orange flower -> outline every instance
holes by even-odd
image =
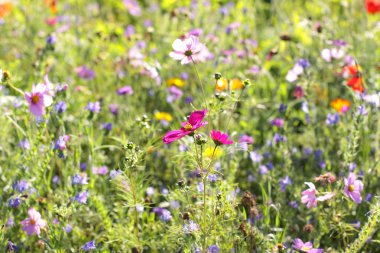
[[[174,86],[178,87],[182,87],[186,84],[185,83],[182,79],[178,78],[170,78],[172,79],[168,79],[166,82],[168,87]]]
[[[8,2],[4,2],[6,3],[1,3],[0,6],[0,18],[2,18],[6,16],[11,11],[13,7],[12,3]]]
[[[223,91],[227,89],[228,87],[228,83],[227,79],[223,78],[222,78],[217,81],[215,86],[216,90],[221,91]]]
[[[232,90],[235,90],[242,89],[244,86],[243,82],[239,79],[235,79],[237,78],[233,79],[230,82],[230,86]]]
[[[351,105],[349,101],[344,99],[338,98],[337,98],[332,101],[331,101],[330,105],[337,111],[340,113],[344,113],[347,112]]]
[[[57,6],[57,0],[45,0],[45,4],[49,6],[50,7],[50,11],[52,15],[56,14],[57,10],[56,4]]]

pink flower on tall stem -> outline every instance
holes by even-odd
[[[39,235],[40,234],[40,230],[46,227],[47,225],[46,221],[44,221],[41,217],[40,213],[33,208],[31,208],[28,210],[28,214],[29,218],[24,219],[26,220],[21,221],[22,229],[24,231],[29,235],[35,234]]]
[[[205,109],[200,111],[196,111],[192,113],[191,114],[188,121],[186,122],[182,122],[181,124],[182,126],[180,130],[174,130],[167,132],[163,138],[163,141],[166,145],[181,138],[192,133],[199,128],[207,124],[209,122],[202,122],[207,112],[207,110]]]
[[[317,202],[320,201],[322,202],[330,199],[335,196],[335,193],[333,192],[326,193],[325,195],[319,196],[317,198],[317,191],[314,184],[310,182],[305,182],[305,184],[309,186],[309,189],[306,190],[301,193],[302,194],[301,201],[302,203],[306,204],[307,208],[311,209],[309,208],[315,207],[317,206]]]
[[[349,173],[349,174],[348,178],[345,178],[344,181],[345,186],[344,190],[344,194],[348,197],[349,197],[353,200],[358,204],[362,202],[361,192],[363,189],[363,185],[362,181],[356,179],[356,175],[353,173]]]
[[[180,60],[182,65],[190,63],[193,61],[205,61],[209,53],[204,44],[200,43],[197,37],[192,35],[190,36],[184,40],[177,39],[172,43],[173,51],[168,55],[171,57],[175,60]]]
[[[214,142],[216,146],[223,145],[228,145],[233,144],[233,142],[232,140],[228,140],[229,137],[228,134],[220,132],[221,131],[212,130],[210,134],[210,135]]]
[[[32,92],[25,92],[24,96],[27,101],[29,105],[30,111],[36,116],[42,116],[45,112],[45,107],[49,106],[53,103],[52,97],[49,93],[48,87],[46,85],[42,84],[36,84],[38,85],[32,87]]]
[[[313,248],[313,244],[310,242],[306,242],[304,243],[301,239],[297,238],[294,241],[293,248],[297,250],[299,250],[303,252],[312,253],[322,253],[325,251],[322,249],[317,249]]]

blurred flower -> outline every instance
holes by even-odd
[[[116,116],[117,114],[118,116],[118,109],[119,109],[118,105],[114,104],[110,104],[109,106],[109,110],[112,114]]]
[[[72,181],[72,185],[78,185],[76,184],[84,185],[88,184],[87,178],[87,174],[85,173],[77,173],[73,176]]]
[[[19,251],[19,247],[14,244],[14,243],[9,240],[8,239],[7,246],[7,251],[11,252],[15,251]]]
[[[164,112],[156,112],[155,115],[155,119],[158,120],[162,121],[171,122],[173,118],[172,117],[170,113]]]
[[[106,166],[103,166],[99,167],[93,167],[92,169],[92,173],[95,174],[102,175],[106,175],[108,172],[108,167]]]
[[[363,184],[361,180],[357,180],[356,177],[357,176],[353,173],[349,173],[349,174],[348,178],[345,178],[344,181],[345,186],[344,189],[344,194],[348,197],[349,197],[353,200],[358,204],[362,202],[361,192],[363,189]]]
[[[292,181],[288,175],[284,178],[281,178],[279,182],[280,184],[280,191],[283,192],[284,192],[287,186],[292,184]]]
[[[98,113],[100,112],[101,108],[100,104],[97,100],[96,102],[89,102],[86,107],[87,110],[97,114]]]
[[[89,191],[84,191],[79,193],[75,196],[74,200],[78,202],[79,203],[83,204],[87,204],[88,192]]]
[[[168,90],[170,93],[170,95],[168,95],[167,100],[168,103],[171,103],[181,98],[183,94],[183,92],[175,86],[171,86]]]
[[[338,112],[340,113],[344,113],[348,111],[350,107],[351,104],[350,103],[348,100],[346,100],[339,98],[337,98],[332,101],[331,101],[330,105]]]
[[[117,177],[117,176],[122,174],[122,171],[120,170],[111,170],[109,176],[110,174],[111,179],[113,179]]]
[[[380,107],[380,93],[374,94],[367,94],[362,96],[362,98],[363,100],[371,105],[375,106],[376,107]]]
[[[122,87],[117,90],[117,94],[120,95],[131,95],[133,94],[133,90],[131,86],[125,86],[123,87]]]
[[[208,246],[207,253],[218,253],[219,251],[219,247],[218,249],[217,245],[213,245],[209,247]]]
[[[102,129],[104,129],[106,131],[111,131],[113,126],[112,123],[104,123],[106,122],[102,123]]]
[[[342,75],[345,77],[350,77],[347,82],[347,85],[352,88],[355,92],[362,93],[364,92],[363,80],[361,76],[359,71],[359,67],[355,65],[351,66],[345,66],[343,69]]]
[[[66,145],[70,138],[69,135],[65,135],[63,136],[59,136],[59,137],[55,144],[55,149],[58,149],[62,151],[66,149],[67,147]]]
[[[133,16],[141,16],[142,11],[141,8],[136,0],[123,0],[123,2],[125,6],[129,13]]]
[[[80,66],[75,69],[75,71],[80,78],[87,80],[92,80],[95,76],[95,72],[91,70],[84,66]]]
[[[93,240],[91,241],[86,243],[80,248],[83,249],[85,251],[89,251],[93,249],[96,249],[95,241]]]
[[[281,118],[276,118],[272,120],[271,123],[272,126],[277,126],[275,127],[282,128],[284,125],[284,120]]]
[[[233,141],[228,139],[229,138],[228,134],[220,132],[221,131],[212,130],[210,133],[210,135],[214,142],[216,146],[223,145],[228,145],[233,144]]]
[[[314,184],[310,182],[305,182],[305,184],[309,186],[309,189],[306,190],[302,192],[301,202],[305,204],[309,209],[317,206],[317,201],[325,201],[330,199],[336,194],[333,192],[329,192],[322,196],[316,197],[317,191]]]
[[[182,79],[178,78],[170,78],[172,79],[168,79],[166,82],[167,86],[169,87],[173,86],[182,87],[186,84],[185,83]]]
[[[299,250],[303,252],[310,253],[322,253],[325,251],[322,249],[315,249],[313,248],[313,244],[310,242],[308,242],[304,243],[301,239],[297,238],[296,238],[292,247],[297,250]]]
[[[29,217],[22,221],[21,220],[22,230],[24,231],[29,235],[35,234],[39,235],[40,234],[40,230],[46,227],[47,225],[46,221],[42,220],[41,217],[40,213],[35,210],[34,208],[30,208],[28,211],[28,215]]]
[[[133,25],[128,25],[124,32],[124,36],[128,38],[129,38],[135,33],[135,29]]]
[[[68,223],[64,229],[66,233],[71,233],[72,231],[72,226],[69,224]]]
[[[184,40],[177,39],[173,42],[172,46],[174,50],[174,51],[170,52],[169,56],[171,57],[175,60],[177,60],[181,61],[181,64],[187,64],[193,61],[195,62],[199,61],[203,61],[206,59],[208,52],[204,44],[200,43],[197,37],[193,36],[190,36]]]
[[[186,235],[194,233],[198,231],[199,231],[199,225],[194,222],[195,221],[189,220],[189,222],[184,224],[183,229],[183,230]]]
[[[334,48],[330,49],[323,49],[321,52],[321,56],[326,62],[330,62],[334,59],[341,59],[344,55],[345,53],[343,49],[339,48]]]
[[[286,76],[286,80],[290,82],[293,82],[297,80],[299,75],[301,75],[304,71],[306,68],[310,67],[310,66],[309,62],[305,59],[299,59],[297,63],[293,66],[293,68],[289,70]]]
[[[28,140],[26,139],[23,140],[18,143],[18,146],[22,148],[22,149],[29,150],[30,148],[30,144]]]
[[[253,144],[254,140],[251,136],[247,135],[243,135],[239,138],[238,142],[241,143]]]
[[[54,109],[59,113],[62,113],[66,111],[67,107],[66,103],[63,101],[59,101],[58,103],[54,105]]]
[[[325,121],[327,125],[334,125],[338,123],[340,118],[338,113],[332,114],[329,113],[327,116],[326,121]]]
[[[240,79],[235,78],[230,81],[230,86],[232,90],[238,90],[244,88],[244,84],[243,83]]]
[[[25,98],[28,102],[30,111],[36,116],[42,116],[45,112],[45,107],[47,107],[51,105],[53,101],[52,97],[49,93],[49,91],[46,85],[42,84],[38,84],[35,86],[33,85],[31,93],[27,92],[25,92]]]
[[[219,158],[223,153],[223,150],[218,148],[214,150],[214,147],[209,147],[205,148],[205,149],[203,153],[203,156],[212,159],[210,158],[215,158],[215,159]]]
[[[13,183],[13,189],[16,190],[21,193],[29,189],[30,188],[30,184],[27,181],[23,180],[19,180],[21,181],[17,181],[14,185]]]
[[[180,130],[174,130],[167,132],[163,138],[163,143],[168,144],[183,137],[192,133],[199,128],[207,124],[209,122],[202,122],[206,114],[207,110],[205,109],[201,111],[196,111],[192,113],[191,114],[189,118],[188,122],[183,122],[181,123],[182,127]]]
[[[322,184],[323,185],[327,184],[325,183],[332,184],[334,182],[335,182],[336,179],[334,175],[328,172],[329,173],[326,173],[314,178],[314,181],[317,182],[321,182]]]
[[[368,115],[368,111],[366,109],[364,105],[359,105],[357,111],[358,114],[363,116],[367,116]]]
[[[296,86],[294,92],[293,91],[293,96],[297,99],[299,99],[303,97],[304,96],[304,92],[301,86]]]
[[[378,0],[366,0],[366,8],[368,13],[371,14],[375,14],[380,12],[380,1]]]
[[[21,203],[21,200],[18,198],[13,198],[15,199],[10,199],[8,202],[9,207],[16,208],[18,208]]]
[[[223,91],[227,89],[228,87],[228,83],[227,79],[223,78],[220,78],[220,79],[216,81],[215,89],[219,91]]]

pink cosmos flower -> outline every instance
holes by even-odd
[[[49,93],[49,91],[46,85],[42,84],[38,84],[35,86],[33,85],[31,93],[27,92],[25,92],[25,98],[27,101],[29,105],[30,111],[36,116],[42,116],[45,112],[45,107],[46,107],[51,105],[53,101],[52,97]]]
[[[40,213],[35,210],[34,208],[30,208],[28,211],[28,214],[29,218],[24,219],[26,220],[21,221],[21,225],[23,225],[22,230],[26,232],[29,235],[35,234],[39,235],[40,234],[40,230],[46,227],[47,225],[46,221],[42,220],[41,217]]]
[[[199,128],[209,123],[207,122],[202,122],[207,112],[206,108],[204,110],[192,112],[190,116],[188,122],[183,122],[181,123],[182,127],[180,130],[174,130],[167,132],[163,138],[163,143],[168,144],[183,137],[192,133]]]
[[[317,191],[314,184],[310,182],[305,182],[305,184],[309,186],[309,189],[306,190],[301,193],[302,194],[301,201],[302,203],[306,204],[307,208],[311,209],[309,208],[315,207],[317,206],[317,202],[320,201],[322,202],[330,199],[335,196],[335,193],[333,192],[327,193],[324,195],[318,197],[316,196],[317,192]]]
[[[172,46],[174,51],[170,52],[169,56],[173,58],[175,60],[180,60],[182,65],[187,64],[193,61],[204,61],[208,57],[209,53],[204,44],[200,43],[197,37],[192,35],[190,36],[184,40],[177,39],[173,42]]]
[[[228,134],[220,132],[221,131],[212,130],[210,134],[210,135],[213,140],[216,146],[217,145],[229,145],[233,143],[233,141],[232,140],[228,140]]]
[[[344,193],[347,197],[349,197],[353,200],[358,204],[362,202],[361,192],[363,189],[363,185],[362,181],[356,179],[356,175],[353,173],[349,173],[349,174],[348,178],[345,178],[344,181],[345,184]]]
[[[322,253],[325,251],[322,249],[315,249],[313,248],[313,244],[310,242],[306,242],[304,243],[301,239],[297,238],[294,241],[293,248],[297,250],[299,250],[303,252],[312,253]]]

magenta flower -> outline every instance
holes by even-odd
[[[310,242],[306,242],[304,243],[301,239],[297,238],[294,241],[293,248],[297,250],[299,250],[303,252],[312,253],[322,253],[325,251],[322,249],[317,249],[313,248],[313,244]]]
[[[344,181],[345,184],[344,193],[347,197],[349,197],[353,200],[358,204],[362,202],[361,192],[363,189],[363,183],[359,180],[356,179],[356,175],[353,173],[349,173],[349,174],[348,178],[345,178]]]
[[[40,230],[46,227],[47,224],[46,221],[42,220],[41,217],[40,213],[35,210],[34,208],[31,208],[28,210],[28,214],[29,218],[24,219],[26,220],[21,221],[21,225],[23,225],[22,230],[24,231],[29,235],[35,234],[39,235],[40,234]]]
[[[188,122],[182,122],[181,124],[182,126],[180,130],[174,130],[167,132],[163,138],[163,143],[168,144],[181,138],[192,133],[199,128],[209,123],[207,122],[202,122],[207,112],[206,108],[204,110],[192,112],[190,116]]]
[[[228,134],[220,132],[221,131],[212,130],[210,134],[210,135],[213,140],[216,146],[217,145],[229,145],[233,143],[233,141],[232,140],[228,140],[229,137]]]
[[[53,100],[48,90],[46,85],[42,84],[38,84],[35,86],[33,85],[31,93],[27,92],[26,91],[24,96],[27,101],[28,102],[30,111],[36,116],[42,116],[45,112],[45,107],[49,106],[52,104]]]
[[[193,61],[204,61],[208,57],[209,53],[204,44],[200,43],[197,37],[195,36],[190,35],[189,37],[184,40],[177,39],[173,42],[172,46],[174,50],[174,51],[170,52],[169,56],[173,58],[175,60],[180,60],[182,65],[187,64]]]

